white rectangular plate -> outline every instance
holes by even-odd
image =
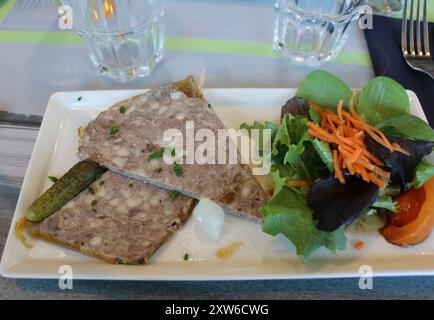
[[[50,99],[26,174],[1,262],[1,274],[6,277],[23,278],[59,278],[59,266],[66,265],[72,266],[74,279],[163,280],[221,280],[344,277],[358,276],[361,265],[369,265],[376,276],[411,275],[425,275],[434,274],[434,235],[421,244],[410,248],[401,248],[387,243],[378,232],[347,231],[348,248],[335,256],[321,249],[307,265],[295,255],[292,243],[280,236],[274,238],[261,232],[261,226],[227,214],[224,235],[218,244],[199,238],[193,218],[154,255],[150,265],[136,266],[113,265],[43,241],[33,241],[35,246],[30,250],[25,248],[13,234],[13,227],[29,205],[49,186],[48,175],[60,176],[79,160],[76,155],[78,145],[77,128],[86,124],[103,110],[118,102],[144,91],[89,91],[56,93]],[[263,121],[279,121],[281,105],[295,94],[295,89],[205,89],[205,95],[222,120],[228,128],[238,128],[242,122]],[[215,254],[217,249],[239,241],[244,245],[231,257],[225,260],[218,259]],[[417,97],[409,91],[412,113],[426,120]],[[356,251],[351,244],[357,240],[362,240],[367,244],[363,251]],[[187,262],[183,260],[184,253],[189,253],[191,260]]]

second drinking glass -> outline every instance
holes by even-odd
[[[83,40],[92,61],[101,74],[122,82],[142,76],[149,76],[158,62],[163,58],[164,37],[163,14],[164,16],[163,0],[63,0],[60,4],[71,6],[73,17],[73,26]]]
[[[275,49],[282,52],[291,62],[296,63],[305,64],[316,67],[337,56],[340,52],[349,34],[351,24],[358,20],[362,13],[362,7],[366,2],[362,0],[279,0],[275,2],[274,45]]]

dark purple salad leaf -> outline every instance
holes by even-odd
[[[399,144],[402,148],[410,153],[410,157],[400,152],[392,152],[369,136],[366,137],[365,142],[368,150],[384,162],[384,168],[391,173],[391,182],[399,186],[402,192],[408,191],[407,182],[410,182],[414,179],[416,167],[421,161],[423,157],[431,153],[434,146],[433,142],[420,141],[416,140],[411,140],[399,137],[393,137],[389,136],[388,138],[390,142]]]
[[[332,177],[326,179],[318,180],[309,191],[307,197],[307,204],[309,208],[313,210],[313,219],[318,221],[317,228],[323,231],[333,232],[343,225],[348,225],[356,219],[368,211],[371,206],[378,198],[379,188],[374,184],[366,182],[355,176],[345,175],[346,183],[344,184],[340,183],[338,179]]]
[[[309,115],[309,106],[307,102],[302,98],[297,97],[293,97],[286,102],[285,105],[282,106],[281,111],[281,120],[282,120],[285,114],[289,114],[293,116],[304,116],[308,117]]]

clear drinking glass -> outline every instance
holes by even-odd
[[[92,61],[101,74],[122,82],[139,77],[148,76],[163,57],[164,37],[164,28],[163,24],[164,8],[163,0],[65,0],[61,3],[68,5],[73,9],[73,26],[83,40]]]
[[[374,10],[374,11],[387,14],[392,13],[394,13],[402,10],[403,6],[403,1],[401,0],[369,0],[368,3]]]
[[[274,48],[282,53],[294,63],[305,64],[316,67],[337,56],[340,52],[349,34],[350,25],[360,17],[362,13],[361,7],[365,4],[365,0],[277,0],[275,4],[274,41]]]

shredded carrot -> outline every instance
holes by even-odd
[[[335,177],[343,184],[346,182],[342,174],[341,169],[340,170],[341,165],[338,158],[338,154],[337,150],[333,150],[333,156],[335,173]]]
[[[404,154],[409,155],[409,153],[396,143],[392,144],[384,134],[378,129],[365,123],[360,120],[356,120],[355,124],[360,127],[367,133],[375,140],[387,148],[391,151],[396,151]]]
[[[355,128],[355,132],[353,136],[355,138],[364,138],[365,136],[365,132],[363,131],[357,131]]]
[[[302,187],[309,186],[311,185],[310,181],[300,180],[294,180],[292,181],[288,181],[288,186],[293,187]]]
[[[362,149],[360,148],[358,149],[356,149],[354,153],[350,156],[350,163],[354,163],[357,162],[362,152]]]
[[[353,245],[353,247],[357,250],[363,250],[365,247],[365,243],[363,241],[359,240],[360,241],[356,241]]]
[[[339,100],[339,102],[337,108],[337,113],[340,120],[343,120],[342,113],[343,104],[343,100]]]
[[[381,168],[385,164],[368,150],[365,143],[365,138],[368,136],[392,152],[399,152],[408,155],[410,154],[396,143],[391,143],[385,135],[378,129],[364,122],[363,118],[356,112],[353,101],[355,96],[351,96],[349,112],[343,109],[344,102],[341,99],[338,104],[336,113],[328,109],[323,108],[311,101],[308,101],[309,105],[316,110],[321,117],[320,125],[312,122],[307,122],[308,128],[308,134],[314,137],[330,144],[332,150],[333,156],[335,176],[341,183],[345,183],[344,172],[361,177],[364,181],[373,183],[381,188],[385,188],[386,184],[384,180],[390,178],[390,173]]]
[[[368,172],[365,167],[364,167],[359,164],[356,164],[354,165],[356,169],[359,173],[362,179],[367,182],[371,182],[369,178]]]
[[[379,176],[383,177],[387,179],[390,178],[390,172],[386,172],[386,171],[364,160],[361,160],[359,161],[360,165],[361,165],[368,170],[371,171]]]
[[[393,143],[392,145],[396,151],[400,152],[408,156],[410,155],[410,153],[404,149],[398,144],[397,143]]]
[[[335,123],[333,118],[328,114],[327,117],[328,124],[335,130],[339,129],[338,128]]]
[[[345,159],[344,161],[346,162],[344,162],[346,165],[346,167],[351,175],[355,175],[356,174],[355,170],[353,166],[353,162],[352,164],[349,160]]]
[[[361,119],[361,118],[357,113],[354,106],[354,100],[355,94],[353,94],[350,99],[350,102],[349,103],[351,115],[356,119]]]
[[[326,131],[320,127],[316,125],[311,122],[307,122],[307,125],[314,131],[316,131],[316,134],[320,136],[324,137],[330,141],[327,142],[333,143],[337,143],[337,139],[331,134]]]
[[[318,105],[313,102],[314,101],[308,100],[308,104],[312,107],[319,113],[320,113],[320,114],[324,112],[323,108],[322,108]]]
[[[391,151],[394,151],[392,146],[389,141],[387,144],[382,138],[373,131],[371,129],[367,128],[366,127],[366,131],[370,137],[380,144],[382,145]]]
[[[385,182],[377,177],[376,175],[371,173],[372,174],[368,174],[368,180],[373,183],[377,185],[380,189],[384,189],[386,186]]]

